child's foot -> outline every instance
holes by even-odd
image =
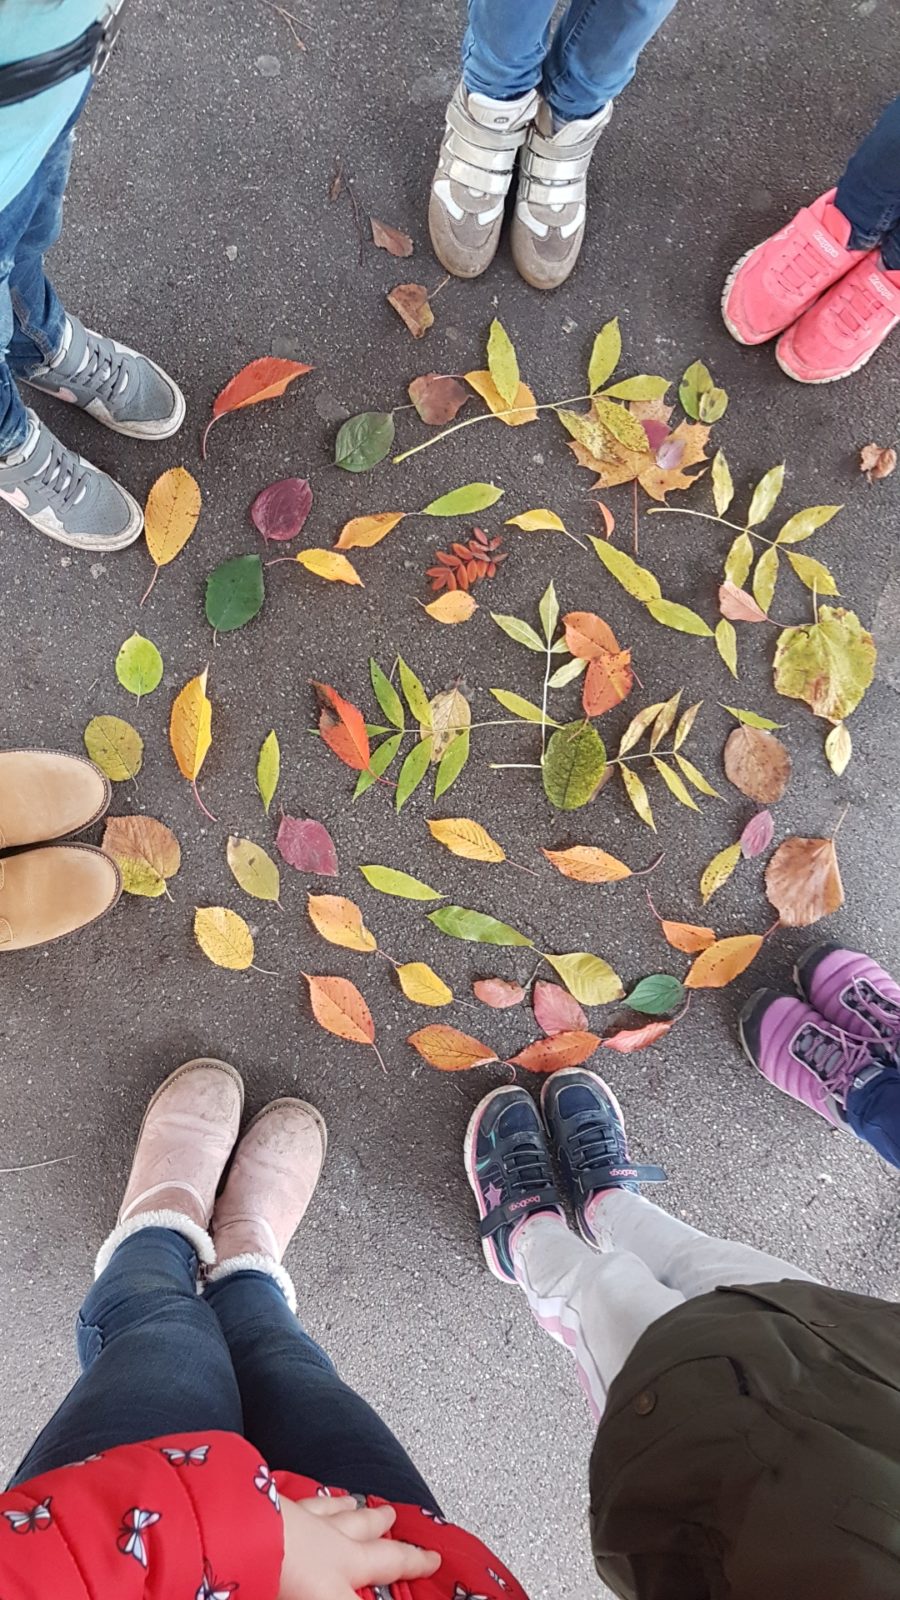
[[[819,1012],[801,1001],[765,988],[752,996],[741,1014],[739,1029],[741,1041],[748,1058],[773,1085],[841,1129],[847,1126],[845,1109],[847,1094],[872,1072],[895,1063],[883,1046],[844,1031]]]
[[[722,313],[727,329],[737,341],[748,346],[763,343],[784,331],[814,303],[820,295],[859,262],[862,252],[846,249],[851,230],[850,222],[833,203],[836,190],[830,191],[802,210],[784,228],[745,254],[733,268],[726,282],[722,300]]]
[[[536,89],[516,100],[500,101],[469,91],[460,82],[447,108],[445,129],[431,191],[429,210],[429,227],[433,250],[446,270],[457,277],[470,278],[483,274],[495,255],[503,223],[504,207],[518,152],[539,102]]]
[[[554,1179],[549,1148],[540,1115],[530,1094],[518,1086],[504,1086],[489,1093],[477,1106],[468,1126],[464,1149],[465,1168],[478,1206],[483,1251],[490,1271],[503,1282],[517,1282],[508,1245],[513,1228],[528,1216],[540,1212],[564,1215]]]
[[[37,389],[81,408],[114,431],[133,437],[158,440],[168,438],[179,430],[185,415],[185,399],[173,379],[147,357],[118,342],[86,329],[77,318],[68,317],[62,351],[53,361],[24,380]]]
[[[0,499],[13,507],[36,528],[58,542],[74,548],[110,553],[134,543],[143,529],[143,513],[136,500],[113,479],[61,443],[33,412],[29,412],[29,433],[20,449],[0,459]]]
[[[550,290],[564,282],[573,270],[580,252],[585,228],[587,171],[598,139],[611,118],[613,106],[611,100],[594,116],[557,125],[548,104],[541,100],[535,120],[528,131],[521,159],[516,203],[510,238],[512,255],[519,274],[533,287]]]
[[[781,369],[796,381],[809,384],[824,384],[849,376],[865,365],[900,321],[900,271],[886,271],[882,265],[878,250],[868,252],[850,271],[783,334],[776,346],[776,358]]]
[[[661,1167],[635,1164],[630,1156],[622,1113],[614,1093],[598,1075],[583,1068],[565,1068],[546,1078],[541,1097],[541,1108],[559,1164],[563,1183],[571,1201],[581,1235],[589,1244],[597,1245],[591,1222],[595,1202],[606,1190],[618,1188],[637,1192],[642,1182],[664,1182],[667,1176]]]
[[[874,1043],[882,1043],[894,1051],[900,1046],[900,987],[886,971],[867,955],[844,948],[834,942],[824,942],[808,950],[796,964],[795,980],[802,995],[828,1021],[847,1033]]]

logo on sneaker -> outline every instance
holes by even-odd
[[[30,503],[27,496],[21,488],[17,487],[11,490],[6,490],[0,489],[0,497],[16,509],[22,511],[27,510]]]
[[[637,1178],[637,1168],[609,1168],[609,1176],[612,1178]]]
[[[841,253],[836,243],[831,237],[821,230],[816,230],[813,235],[814,241],[824,253],[836,260],[840,258]]]
[[[519,1210],[536,1202],[541,1198],[537,1194],[514,1201],[509,1204],[508,1211],[513,1212]]]

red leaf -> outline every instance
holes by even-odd
[[[561,1068],[580,1065],[595,1052],[600,1042],[599,1036],[590,1032],[580,1030],[558,1033],[552,1037],[538,1040],[509,1059],[510,1064],[521,1066],[526,1070],[538,1073],[551,1073]]]
[[[497,977],[474,981],[472,985],[473,993],[482,1003],[496,1009],[504,1009],[517,1005],[525,999],[526,991],[518,984]]]
[[[373,242],[376,246],[385,250],[393,257],[407,258],[413,254],[413,243],[409,235],[390,225],[385,224],[374,218],[370,218],[370,223]]]
[[[551,982],[540,980],[535,982],[532,994],[532,1005],[537,1023],[544,1033],[551,1036],[571,1031],[585,1031],[588,1025],[586,1015],[576,1000],[563,988]]]
[[[323,824],[311,819],[300,820],[284,813],[279,826],[275,841],[276,847],[285,862],[299,871],[335,877],[339,871],[334,843]]]
[[[744,621],[754,623],[768,622],[770,620],[751,594],[726,580],[719,588],[719,608],[722,616],[732,621]]]
[[[773,840],[775,826],[774,819],[770,811],[766,809],[759,812],[748,822],[740,836],[742,854],[745,859],[753,859],[766,851]]]
[[[630,693],[634,679],[630,651],[626,650],[614,655],[607,653],[589,662],[583,685],[582,702],[585,713],[588,717],[598,716],[622,702]]]
[[[312,507],[312,492],[308,479],[288,478],[271,483],[259,493],[250,508],[250,518],[265,541],[285,542],[294,538],[302,529]]]
[[[216,397],[211,418],[202,436],[201,455],[206,459],[206,443],[210,429],[223,415],[283,394],[291,382],[312,370],[310,365],[276,357],[264,357],[250,362],[228,382]]]
[[[615,518],[613,514],[605,503],[598,500],[596,504],[602,516],[604,524],[604,537],[609,541],[615,528]]]
[[[324,704],[319,717],[319,729],[324,742],[343,762],[355,770],[367,770],[370,763],[370,746],[364,717],[356,707],[338,694],[331,686],[313,681],[313,685]]]
[[[665,1036],[672,1029],[673,1021],[655,1021],[636,1029],[622,1030],[601,1041],[602,1047],[610,1048],[622,1053],[633,1053],[644,1049],[652,1045]]]

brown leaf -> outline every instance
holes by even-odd
[[[719,587],[719,608],[722,615],[730,621],[741,621],[755,623],[765,622],[769,620],[766,614],[749,593],[727,580]]]
[[[582,692],[582,704],[587,717],[598,716],[620,704],[632,690],[634,679],[630,651],[626,650],[615,654],[606,653],[590,661],[585,675]]]
[[[660,924],[661,930],[669,945],[683,953],[694,954],[712,945],[716,939],[715,931],[707,927],[663,919]]]
[[[724,766],[727,777],[742,793],[764,806],[777,802],[784,793],[791,774],[792,764],[788,750],[774,734],[745,725],[734,728],[726,742],[724,753]]]
[[[562,1068],[580,1065],[594,1053],[601,1041],[598,1035],[585,1031],[569,1031],[536,1041],[509,1059],[510,1064],[519,1066],[531,1072],[547,1074]]]
[[[532,995],[532,1005],[538,1026],[548,1036],[586,1031],[588,1026],[586,1015],[578,1002],[569,992],[558,985],[544,980],[538,980],[534,985]]]
[[[752,963],[762,946],[763,936],[748,934],[717,940],[698,955],[684,981],[685,987],[689,989],[706,988],[721,988],[727,986]]]
[[[609,625],[593,612],[570,612],[563,616],[567,647],[573,656],[587,660],[602,659],[606,654],[617,655],[620,651],[620,647]]]
[[[107,818],[101,848],[116,861],[122,870],[124,886],[130,892],[155,897],[164,893],[166,880],[178,872],[181,862],[180,842],[167,826],[152,817],[141,815]]]
[[[844,902],[844,892],[833,838],[810,839],[793,836],[785,840],[774,853],[766,868],[765,881],[767,898],[779,913],[782,924],[789,926],[807,926],[836,911]]]
[[[414,379],[408,386],[409,396],[421,420],[428,425],[444,425],[452,421],[470,397],[464,385],[453,376],[430,373]]]
[[[475,980],[472,984],[473,993],[484,1004],[495,1009],[505,1009],[521,1003],[526,998],[526,992],[522,986],[516,983],[498,978]]]
[[[212,416],[202,436],[201,455],[205,460],[207,438],[211,428],[223,415],[283,394],[293,380],[313,370],[310,365],[276,357],[264,357],[251,362],[242,369],[224,386],[215,399]]]
[[[621,1030],[613,1035],[601,1040],[602,1047],[610,1048],[622,1053],[633,1053],[649,1047],[665,1036],[673,1026],[673,1021],[655,1021],[636,1029]]]
[[[870,483],[888,477],[895,471],[897,463],[897,451],[892,447],[884,447],[871,443],[862,447],[860,451],[860,470],[866,474]]]
[[[370,223],[373,242],[377,247],[386,250],[391,256],[405,258],[411,256],[413,252],[413,242],[409,235],[394,227],[386,224],[374,218],[370,218]]]
[[[478,1040],[449,1025],[434,1024],[425,1027],[408,1036],[407,1041],[428,1063],[442,1071],[461,1071],[499,1059],[495,1051]]]
[[[387,298],[389,303],[396,311],[414,337],[421,338],[433,324],[434,316],[430,305],[426,288],[422,285],[408,283],[398,285],[388,293]]]

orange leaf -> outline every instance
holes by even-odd
[[[493,414],[499,417],[508,426],[516,427],[537,420],[534,392],[525,384],[520,381],[516,395],[514,406],[510,407],[497,390],[489,371],[482,370],[469,372],[464,375],[466,381],[485,402]]]
[[[562,617],[566,635],[566,643],[572,655],[588,661],[600,658],[607,654],[619,654],[620,647],[609,625],[596,614],[589,612],[570,612]]]
[[[589,662],[582,690],[582,704],[586,715],[590,717],[600,715],[623,701],[631,691],[634,679],[630,651],[626,650],[615,654],[607,653]]]
[[[406,513],[400,512],[384,512],[353,518],[345,524],[335,545],[335,549],[369,548],[379,543],[403,518]]]
[[[363,715],[353,704],[345,700],[330,686],[313,680],[313,686],[326,704],[322,707],[319,719],[319,731],[326,745],[346,764],[355,770],[368,770],[370,762],[370,744]]]
[[[520,1066],[526,1070],[538,1073],[552,1073],[560,1068],[580,1065],[594,1053],[601,1042],[599,1036],[587,1031],[569,1031],[536,1041],[509,1059],[511,1064]]]
[[[291,382],[312,370],[310,365],[276,357],[264,357],[251,362],[230,379],[214,400],[212,417],[202,435],[201,454],[205,460],[208,434],[214,423],[226,414],[283,394]]]
[[[707,948],[716,941],[715,931],[709,928],[675,921],[661,920],[660,927],[669,945],[683,953],[694,954]]]
[[[716,940],[698,955],[684,981],[685,987],[690,989],[705,988],[722,988],[728,985],[752,963],[762,946],[763,936],[748,934]]]
[[[302,973],[309,986],[310,1001],[314,1017],[322,1028],[347,1041],[371,1045],[381,1061],[375,1042],[374,1022],[365,999],[352,983],[342,978],[328,976],[320,977]]]
[[[451,1026],[443,1024],[434,1024],[423,1028],[408,1036],[407,1041],[428,1063],[442,1071],[457,1071],[466,1070],[498,1059],[496,1052],[476,1039]]]
[[[833,838],[808,839],[792,836],[782,842],[768,863],[765,879],[767,897],[779,913],[781,922],[788,926],[807,926],[836,911],[844,902],[844,893]]]
[[[601,1040],[602,1047],[613,1049],[621,1053],[633,1053],[644,1049],[652,1045],[665,1036],[672,1029],[673,1021],[655,1021],[636,1029],[622,1030],[613,1035]]]
[[[542,853],[563,876],[584,883],[604,883],[618,881],[632,875],[632,869],[613,856],[596,847],[577,845],[564,850],[556,851],[543,849]]]

